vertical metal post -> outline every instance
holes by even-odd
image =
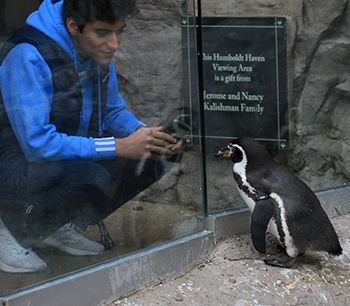
[[[205,216],[209,215],[208,214],[207,187],[206,157],[206,151],[205,128],[204,103],[203,88],[203,66],[202,33],[202,21],[201,0],[197,0],[197,18],[195,18],[197,47],[198,77],[199,106],[200,126],[201,153],[202,161],[202,187],[203,207],[203,211]]]

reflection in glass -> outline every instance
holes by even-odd
[[[13,147],[2,146],[3,173],[8,173],[8,180],[4,180],[1,199],[2,239],[22,254],[22,258],[36,258],[37,264],[30,274],[19,274],[26,272],[23,264],[8,262],[7,273],[1,272],[1,295],[148,247],[203,230],[199,137],[192,132],[198,129],[197,93],[195,85],[188,90],[188,84],[195,84],[196,73],[183,77],[183,40],[180,17],[193,15],[192,2],[174,5],[166,2],[155,5],[143,3],[138,6],[139,12],[126,20],[127,26],[124,30],[124,19],[118,19],[111,24],[90,22],[86,24],[76,15],[75,8],[70,12],[76,19],[67,19],[67,32],[61,27],[56,43],[64,49],[49,41],[58,52],[51,62],[52,48],[41,49],[47,39],[31,28],[16,36],[15,47],[6,43],[7,53],[1,67],[2,113],[2,140]],[[53,13],[58,19],[63,1],[45,0],[38,11],[27,20],[44,32],[56,31],[57,22],[39,24],[43,19],[51,20]],[[163,135],[157,127],[149,131],[144,125],[151,127],[164,126],[173,119],[179,119],[190,126],[191,132],[176,144],[169,143],[176,140]],[[143,158],[144,153],[138,153],[144,140],[157,138],[150,151],[154,159]],[[140,134],[133,151],[123,155],[128,144],[128,135]],[[24,40],[18,35],[31,36],[39,45],[19,44]],[[99,42],[109,36],[113,37],[100,52]],[[33,51],[36,55],[35,64],[25,60]],[[193,103],[188,104],[183,93],[189,90]],[[184,47],[186,52],[194,52],[194,45]],[[115,50],[113,64],[106,68]],[[98,242],[104,239],[106,249]],[[128,110],[122,108],[124,99]],[[34,101],[28,106],[22,106],[29,101]],[[83,150],[88,145],[92,151]],[[13,66],[19,67],[14,74]],[[119,94],[116,86],[118,76]],[[189,40],[195,40],[190,36],[185,37]]]

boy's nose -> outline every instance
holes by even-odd
[[[120,48],[121,36],[122,35],[113,35],[107,42],[108,49],[109,48],[113,50],[116,50]]]

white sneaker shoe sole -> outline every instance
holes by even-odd
[[[89,256],[100,255],[103,253],[78,249],[71,247],[68,245],[64,244],[57,240],[53,237],[49,236],[40,243],[43,244],[51,246],[56,248],[66,253],[77,256]]]
[[[3,272],[12,273],[34,273],[43,272],[48,268],[46,267],[48,266],[44,265],[38,269],[34,269],[19,267],[14,267],[4,264],[6,263],[0,262],[0,268]]]
[[[39,257],[34,253],[32,249],[26,249],[21,246],[9,231],[7,228],[2,228],[0,231],[0,270],[10,273],[29,273],[42,272],[47,269],[47,264]]]

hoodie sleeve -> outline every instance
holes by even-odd
[[[28,161],[33,162],[47,162],[60,160],[79,159],[95,161],[101,159],[115,158],[114,138],[106,138],[96,139],[69,135],[57,132],[56,127],[49,122],[53,91],[50,69],[35,47],[29,44],[23,43],[13,48],[6,57],[1,67],[0,80],[1,90],[6,110],[12,127],[19,143]]]
[[[121,138],[126,137],[133,133],[140,126],[145,124],[140,121],[130,112],[126,108],[125,102],[118,90],[117,76],[115,70],[113,63],[111,63],[109,68],[110,76],[108,86],[107,110],[107,114],[104,119],[103,124],[103,129],[113,136],[117,138]]]

